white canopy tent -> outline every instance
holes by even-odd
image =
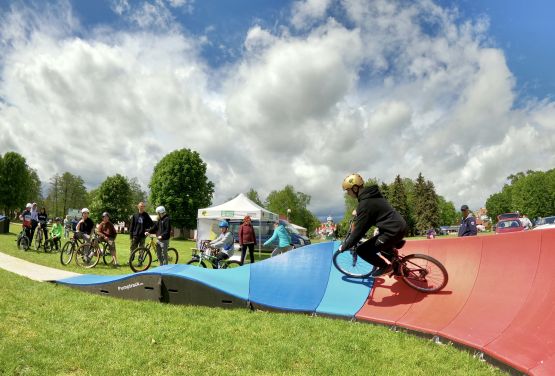
[[[224,219],[236,222],[242,220],[246,215],[250,216],[256,229],[256,223],[272,222],[279,219],[278,215],[263,208],[252,201],[242,193],[231,200],[220,205],[208,208],[198,209],[197,220],[197,247],[200,247],[201,240],[213,240],[219,233],[218,222]],[[261,248],[260,235],[261,231],[257,231],[259,236],[258,247]]]

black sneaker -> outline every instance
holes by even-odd
[[[391,264],[390,264],[385,267],[380,267],[376,268],[372,274],[373,277],[376,277],[381,276],[385,274],[390,273],[393,269]]]

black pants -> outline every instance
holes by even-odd
[[[380,252],[387,258],[391,260],[390,255],[386,253],[391,250],[399,242],[403,239],[404,235],[399,235],[395,237],[389,237],[384,234],[380,234],[371,238],[357,247],[356,252],[362,259],[375,266],[380,268],[384,268],[388,265],[386,261],[377,254]]]
[[[242,247],[241,260],[241,264],[244,264],[246,253],[247,247],[249,250],[250,262],[253,263],[255,262],[254,257],[254,243],[250,243],[252,244],[243,244]]]
[[[60,237],[55,236],[52,238],[54,245],[55,249],[58,250],[61,246],[61,242]]]
[[[140,247],[144,247],[145,245],[145,237],[140,237],[136,236],[131,238],[131,242],[130,251],[132,251],[137,248]]]
[[[34,238],[35,231],[38,225],[38,221],[34,220],[31,220],[31,229],[30,238],[29,236],[31,243],[33,240],[33,236]]]

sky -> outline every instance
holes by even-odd
[[[477,210],[507,182],[507,176],[522,171],[555,168],[555,22],[555,5],[552,1],[492,0],[475,1],[435,0],[308,0],[304,1],[204,0],[120,0],[12,1],[0,0],[0,155],[12,150],[23,155],[45,184],[55,174],[67,171],[82,176],[90,190],[115,173],[138,179],[146,191],[155,163],[172,150],[187,148],[198,152],[207,165],[207,177],[216,184],[213,204],[218,204],[253,187],[262,198],[288,185],[311,196],[310,211],[319,216],[343,217],[344,201],[341,186],[343,178],[353,172],[391,184],[397,175],[415,179],[420,172],[435,184],[436,191],[458,208],[464,203]]]

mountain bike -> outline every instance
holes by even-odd
[[[21,232],[17,235],[16,241],[18,249],[26,251],[29,249],[31,243],[26,233],[25,228],[22,228]]]
[[[85,243],[85,240],[79,239],[74,235],[64,244],[61,250],[60,255],[60,262],[64,265],[68,265],[72,260],[75,252],[77,248],[81,245]]]
[[[444,288],[448,281],[448,274],[446,268],[436,259],[430,256],[422,254],[415,254],[403,255],[398,252],[404,245],[406,241],[402,240],[391,251],[380,252],[391,261],[392,271],[389,276],[398,276],[410,287],[422,292],[432,293],[437,292]],[[358,256],[356,252],[357,245],[352,248],[345,250],[337,250],[333,256],[333,264],[339,271],[348,276],[358,278],[365,278],[370,276],[374,272],[375,267]]]
[[[35,240],[34,238],[35,245],[35,249],[38,251],[42,246],[45,252],[49,252],[50,248],[46,241],[44,241],[45,236],[44,235],[44,228],[46,228],[42,226],[48,226],[45,224],[39,223],[36,228],[35,233]]]
[[[129,265],[131,269],[135,272],[139,272],[147,270],[150,268],[152,261],[152,255],[153,251],[156,255],[156,247],[157,239],[155,235],[151,235],[148,244],[143,247],[139,247],[133,250],[130,255],[129,261]],[[171,247],[167,249],[168,264],[177,264],[179,256],[178,252],[175,248]],[[154,262],[158,262],[158,259],[155,259]]]
[[[192,258],[186,263],[189,265],[200,266],[206,268],[208,263],[210,263],[213,269],[227,269],[242,266],[241,262],[237,260],[227,259],[218,262],[217,256],[220,251],[216,248],[214,248],[209,245],[210,241],[209,240],[201,241],[201,245],[200,249],[194,248],[192,250]]]
[[[101,258],[103,258],[104,262],[107,265],[113,262],[113,256],[110,251],[107,243],[102,242],[95,230],[89,241],[82,244],[75,250],[75,260],[78,265],[85,268],[92,268],[96,266]]]

